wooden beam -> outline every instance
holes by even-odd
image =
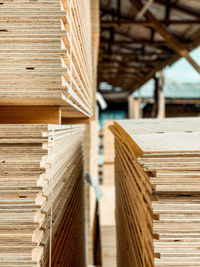
[[[200,24],[200,20],[165,20],[161,20],[159,21],[161,24],[165,24],[182,25],[198,25]],[[127,26],[138,25],[148,27],[153,27],[154,23],[150,21],[137,21],[133,19],[128,19],[130,20],[120,20],[120,25],[123,26]],[[118,21],[101,21],[101,27],[119,27]]]
[[[0,124],[52,124],[61,124],[61,114],[60,107],[58,106],[8,106],[4,105],[6,106],[0,106]]]
[[[199,74],[200,72],[200,66],[193,60],[184,46],[169,32],[167,30],[164,25],[162,25],[152,13],[148,10],[147,10],[145,14],[145,17],[149,20],[154,23],[154,29],[162,35],[170,47],[178,54],[185,58],[194,68]],[[130,0],[135,7],[139,10],[143,7],[143,5],[140,0]]]
[[[130,20],[120,20],[120,25],[124,26],[124,25],[126,26],[135,25],[150,26],[148,27],[153,26],[153,23],[152,22],[144,21],[137,21],[133,19],[128,19]],[[101,27],[119,27],[118,21],[114,20],[115,21],[101,21]]]
[[[128,78],[132,78],[132,79],[140,81],[141,79],[141,77],[137,77],[140,75],[136,75],[138,74],[123,71],[119,71],[115,72],[109,71],[111,72],[106,73],[108,72],[105,73],[111,78],[111,76],[114,76],[115,75],[117,79],[117,76],[119,80],[119,75],[125,75],[128,80]]]
[[[170,98],[166,99],[166,104],[185,104],[189,105],[189,104],[191,105],[200,104],[200,99],[179,99],[177,98],[169,99]]]
[[[147,45],[151,45],[155,43],[154,37],[155,33],[155,29],[153,28],[151,28],[152,33],[151,34],[151,38],[147,40],[148,39],[140,39],[140,37],[138,36],[131,35],[126,32],[117,30],[117,29],[112,27],[112,28],[102,28],[102,31],[108,31],[110,32],[113,28],[113,33],[116,35],[125,36],[123,37],[129,38],[128,42],[132,42],[139,41],[144,42],[148,41],[150,43]],[[175,33],[171,31],[171,33],[175,38],[179,40],[179,42],[187,44],[191,41],[190,40],[184,39],[182,35],[178,35]],[[156,46],[158,44],[159,46],[159,42],[156,42]],[[142,44],[145,45],[145,43]],[[167,44],[168,43],[164,44],[167,45]],[[104,39],[107,40],[109,39]]]
[[[120,25],[121,15],[121,0],[117,0],[117,6],[118,20],[118,25]]]
[[[166,54],[165,52],[165,54],[153,52],[151,52],[137,51],[136,49],[135,53],[125,52],[112,52],[113,57],[114,56],[118,56],[129,57],[127,58],[131,57],[135,57],[134,58],[138,56],[143,57],[149,56],[148,57],[156,56],[160,57],[159,56],[167,57],[166,56],[168,57],[172,55],[170,53]],[[101,53],[100,51],[100,56],[103,56],[107,57],[109,56],[107,52],[108,51],[102,51]]]
[[[100,55],[100,59],[99,64],[103,64],[109,60],[110,58],[110,61],[108,62],[114,63],[118,63],[131,68],[136,66],[133,66],[133,63],[147,63],[147,65],[151,65],[157,61],[160,60],[166,59],[166,57],[161,57],[160,59],[157,55],[157,57],[148,57],[141,58],[137,56],[130,56],[129,58],[126,56],[125,55],[121,61],[111,58],[112,54],[110,56],[106,55]],[[170,56],[169,54],[168,57]]]
[[[171,3],[171,7],[170,8],[185,14],[188,15],[195,17],[199,19],[200,15],[200,12],[199,12],[195,10],[179,4],[173,3]],[[156,4],[163,5],[161,6],[166,6],[166,0],[162,1],[163,0],[154,0]],[[189,3],[189,0],[188,1]]]
[[[101,39],[101,44],[104,44],[102,45],[107,44],[117,45],[130,44],[141,44],[146,45],[159,46],[166,45],[166,42],[164,41],[160,41],[152,42],[149,40],[139,40],[125,41],[127,40],[120,41],[116,41],[112,42],[109,40]]]
[[[165,20],[167,21],[167,25],[169,25],[170,16],[171,6],[171,0],[167,0],[166,7]]]
[[[136,20],[138,20],[143,17],[145,13],[150,7],[153,3],[154,0],[147,0],[147,1],[143,6],[142,8],[136,16]]]
[[[184,104],[182,105],[188,104],[193,105],[200,104],[200,99],[191,99],[181,98],[183,99],[179,98],[165,98],[165,102],[166,106],[168,104]],[[153,104],[155,103],[155,99],[153,98],[142,98],[141,101],[143,103],[149,104]]]
[[[112,9],[108,8],[110,9],[106,9],[102,7],[101,8],[101,13],[102,11],[101,20],[102,20],[105,15],[110,15],[113,17],[111,18],[118,17],[118,12],[115,7],[115,9]],[[120,14],[120,20],[123,19],[125,20],[130,18],[131,17],[127,16]]]
[[[178,54],[174,54],[171,56],[166,60],[161,61],[154,65],[154,68],[149,71],[148,70],[148,74],[144,76],[143,80],[138,83],[134,84],[135,89],[137,89],[147,82],[151,77],[152,79],[156,71],[158,71],[164,68],[165,66],[170,65],[171,65],[177,61],[181,56]],[[187,48],[190,50],[192,50],[198,47],[199,46],[200,38],[200,33],[198,36],[198,33],[196,37],[195,35],[193,42],[188,45]],[[134,82],[133,80],[132,83]]]

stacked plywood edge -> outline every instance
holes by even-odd
[[[117,256],[118,266],[166,266],[164,267],[177,266],[182,267],[200,266],[200,205],[200,119],[197,118],[185,119],[147,120],[129,120],[116,122],[112,130],[115,136],[116,162],[115,161],[116,183],[116,205],[117,227]]]
[[[100,203],[100,221],[101,243],[101,251],[102,265],[103,267],[116,266],[116,232],[115,209],[115,196],[114,173],[114,138],[110,130],[109,131],[109,126],[113,125],[113,121],[105,121],[104,125],[103,136],[104,161],[103,168],[103,178],[101,186],[102,196]]]
[[[0,167],[1,173],[0,196],[0,266],[47,266],[50,259],[50,266],[85,266],[84,240],[83,191],[83,184],[82,173],[83,169],[82,152],[82,148],[83,126],[31,125],[0,125],[0,156],[1,160]]]
[[[92,47],[93,53],[92,51],[93,57],[93,89],[94,104],[95,104],[97,85],[97,72],[99,52],[100,33],[100,0],[92,0],[91,3],[91,8],[92,12],[91,13],[92,31]],[[95,111],[95,107],[94,105],[94,109]]]
[[[93,53],[93,61],[95,65],[96,66],[98,62],[99,51],[99,47],[100,27],[100,4],[99,0],[92,0],[91,2],[92,14],[91,12],[92,28],[92,35]]]
[[[62,117],[91,117],[93,110],[93,91],[92,82],[93,77],[92,60],[92,47],[90,12],[90,1],[72,0],[40,0],[36,1],[20,0],[1,0],[0,14],[0,105],[54,105],[62,107]]]
[[[92,138],[85,137],[85,166],[82,150],[83,137],[85,127],[79,124],[83,122],[90,125],[89,119],[93,116],[95,104],[94,81],[96,70],[93,63],[92,35],[94,31],[91,25],[91,0],[39,0],[35,1],[23,0],[0,0],[0,7],[0,156],[0,265],[9,267],[20,266],[26,267],[31,266],[86,266],[85,243],[85,203],[84,194],[85,188],[83,174],[84,166],[87,172],[95,172],[95,160],[90,162],[87,152],[87,147],[95,146],[90,144]],[[58,125],[62,123],[73,124],[65,126]]]

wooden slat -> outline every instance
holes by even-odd
[[[14,123],[15,124],[20,123],[18,124],[27,123],[31,124],[36,123],[40,124],[44,123],[61,124],[61,111],[59,106],[0,106],[0,124],[10,124]]]

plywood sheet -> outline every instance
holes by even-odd
[[[115,148],[116,158],[115,162],[116,206],[117,240],[117,260],[118,266],[150,266],[154,267],[161,266],[200,266],[200,254],[198,250],[198,245],[200,241],[199,231],[200,215],[199,211],[200,191],[200,172],[199,168],[200,158],[199,149],[200,144],[199,131],[199,118],[182,118],[180,119],[154,120],[128,120],[116,122],[112,128],[115,138]]]
[[[2,0],[0,14],[0,27],[1,31],[0,42],[0,105],[56,105],[64,108],[63,116],[80,117],[91,117],[93,113],[94,99],[93,87],[94,71],[92,57],[93,53],[92,48],[92,36],[91,13],[90,0],[83,1],[77,0],[68,1],[66,0],[61,1],[55,0],[31,2],[22,0],[16,1],[8,1]],[[67,113],[66,108],[69,109]]]
[[[43,124],[37,125],[28,124],[22,125],[23,124],[11,125],[8,124],[0,126],[0,153],[1,157],[0,168],[1,175],[0,196],[0,242],[1,246],[0,253],[0,266],[44,266],[48,266],[49,260],[52,267],[59,263],[63,266],[85,266],[84,234],[84,194],[82,142],[84,126],[80,125],[71,126],[69,125],[64,126]],[[76,242],[77,238],[80,242]]]

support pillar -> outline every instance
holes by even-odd
[[[152,111],[152,117],[155,118],[165,118],[165,98],[163,90],[163,80],[162,69],[159,73],[159,77],[157,78],[158,77],[153,78],[155,79],[155,83],[154,100],[155,100],[154,103]]]
[[[128,113],[129,119],[137,119],[141,118],[141,110],[140,106],[141,100],[140,98],[134,98],[133,95],[130,95],[128,98]]]

